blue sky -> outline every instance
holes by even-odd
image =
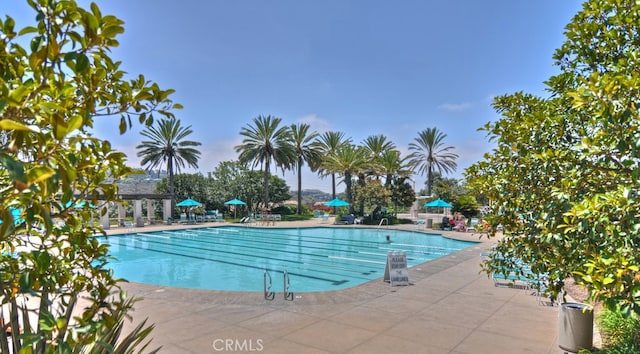
[[[520,91],[546,96],[543,82],[558,71],[552,60],[553,51],[563,43],[565,26],[581,7],[581,1],[456,0],[446,1],[413,0],[395,1],[361,0],[210,0],[134,0],[97,0],[103,14],[112,14],[124,20],[126,32],[119,37],[120,46],[113,50],[113,58],[123,61],[122,67],[132,75],[143,74],[163,87],[176,89],[173,99],[185,107],[175,113],[184,125],[191,125],[194,131],[190,138],[203,143],[199,171],[205,174],[215,168],[219,162],[237,158],[233,147],[241,143],[240,131],[258,115],[276,115],[286,124],[308,122],[317,131],[342,131],[358,144],[371,135],[384,134],[405,154],[419,131],[435,126],[447,135],[446,144],[454,146],[459,157],[457,172],[449,177],[461,178],[465,168],[478,160],[492,148],[484,133],[476,130],[498,116],[491,107],[492,97]],[[115,148],[127,153],[131,166],[140,167],[135,148],[142,139],[139,127],[123,136],[118,135],[118,119],[101,119],[96,125],[97,135],[111,141]],[[30,24],[34,17],[22,0],[3,2],[3,12],[15,18],[19,27]],[[330,191],[330,179],[321,180],[308,171],[303,173],[303,188]],[[287,172],[284,177],[292,188],[296,186],[294,172]],[[424,184],[425,176],[414,176],[419,190]]]

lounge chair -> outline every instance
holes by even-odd
[[[179,223],[184,224],[188,223],[187,217],[185,213],[181,213],[180,216],[180,218]]]
[[[494,282],[494,286],[499,287],[509,287],[530,290],[531,286],[532,279],[530,274],[518,275],[518,272],[515,270],[506,270],[508,271],[492,273],[492,278]]]
[[[479,219],[477,218],[471,218],[470,223],[470,224],[466,229],[466,231],[477,232],[477,230],[476,228],[479,223]]]
[[[122,222],[122,226],[126,228],[129,231],[131,231],[135,229],[134,223],[131,221],[126,221],[126,220]]]
[[[341,218],[341,219],[334,222],[334,224],[339,225],[348,225],[353,224],[355,219],[354,215],[353,215],[349,214],[351,215],[346,215]]]

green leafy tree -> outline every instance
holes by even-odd
[[[416,200],[416,196],[415,191],[411,184],[407,180],[408,178],[404,177],[400,177],[392,180],[392,185],[386,186],[391,192],[391,202],[396,208],[399,207],[406,208],[411,207]]]
[[[439,173],[435,172],[433,176],[433,189],[432,191],[433,195],[448,202],[452,202],[456,200],[461,196],[467,194],[467,190],[461,182],[460,184],[460,180],[453,178],[448,178],[444,177]]]
[[[291,142],[291,131],[288,126],[280,126],[282,119],[268,115],[269,116],[259,116],[253,119],[253,124],[242,128],[240,133],[244,138],[241,145],[236,146],[235,151],[240,154],[238,158],[241,163],[252,163],[254,167],[259,165],[263,168],[264,198],[263,202],[267,209],[269,206],[269,187],[271,163],[275,163],[276,167],[280,167],[283,171],[290,168],[295,163],[296,159],[295,151]]]
[[[290,193],[290,187],[287,185],[285,180],[277,176],[270,176],[269,188],[270,188],[269,194],[272,202],[278,204],[282,204],[283,202],[292,198],[292,196]],[[260,183],[258,186],[261,187]],[[255,170],[251,172],[256,172]]]
[[[307,124],[293,124],[291,127],[291,131],[292,143],[295,151],[296,157],[295,165],[297,169],[297,213],[298,215],[302,214],[302,167],[306,161],[311,166],[317,165],[317,161],[321,159],[320,146],[316,139],[320,135],[316,132],[309,132],[310,126]]]
[[[561,290],[566,279],[572,277],[577,284],[587,287],[591,301],[602,301],[609,309],[620,309],[623,313],[640,312],[640,255],[638,251],[640,222],[638,215],[640,208],[640,118],[637,107],[640,59],[637,54],[640,49],[637,38],[640,27],[640,4],[634,1],[593,0],[585,2],[583,8],[566,27],[566,39],[554,56],[562,72],[546,81],[551,97],[541,98],[522,92],[495,98],[494,107],[501,115],[500,119],[484,126],[496,147],[493,152],[467,170],[466,174],[472,187],[478,189],[492,201],[492,224],[503,224],[505,236],[499,240],[496,250],[504,256],[491,258],[484,266],[488,272],[504,267],[508,259],[518,259],[529,264],[534,272],[548,274],[553,294]]]
[[[326,157],[329,156],[334,155],[340,147],[346,144],[351,144],[351,138],[345,138],[344,132],[328,131],[320,135],[318,139],[322,156],[323,157],[319,162],[319,166],[315,166],[319,171],[321,176],[331,175],[332,185],[332,199],[336,199],[336,174],[341,171],[330,170],[331,165],[325,163]]]
[[[247,210],[250,212],[256,212],[265,207],[262,198],[264,191],[263,174],[259,171],[252,171],[248,169],[246,165],[236,161],[222,161],[212,173],[211,187],[217,204],[218,202],[222,209],[224,201],[237,198],[247,203]],[[274,203],[280,203],[291,198],[289,191],[289,187],[283,179],[272,175],[269,183],[270,193],[270,200]]]
[[[375,179],[370,179],[363,185],[359,185],[354,188],[354,203],[363,205],[363,211],[369,213],[371,218],[371,222],[375,221],[376,216],[381,209],[391,203],[391,191],[380,183],[380,181]]]
[[[216,204],[216,209],[222,209],[224,206],[223,202],[236,198],[246,202],[250,206],[254,204],[253,200],[256,196],[260,196],[256,185],[262,185],[262,179],[256,181],[248,180],[248,174],[249,170],[246,165],[236,161],[221,161],[211,174],[212,182],[211,186],[212,190],[213,198]]]
[[[451,203],[453,207],[452,212],[459,212],[465,216],[466,218],[470,218],[478,215],[480,210],[480,206],[474,196],[468,195],[461,195],[454,199],[453,199]]]
[[[142,76],[127,81],[118,61],[111,60],[110,50],[119,44],[115,37],[124,31],[123,22],[114,16],[102,14],[95,3],[88,10],[78,7],[75,1],[33,0],[27,2],[34,12],[35,25],[16,30],[13,18],[7,16],[0,21],[0,150],[0,220],[0,300],[7,319],[0,330],[0,352],[8,353],[10,345],[18,353],[122,352],[143,350],[152,327],[142,323],[126,336],[121,336],[124,321],[135,300],[126,296],[107,264],[111,261],[107,245],[100,244],[93,234],[105,232],[91,221],[94,212],[107,213],[106,203],[118,201],[116,182],[133,171],[126,164],[126,155],[112,150],[109,142],[93,136],[92,128],[95,119],[119,118],[122,134],[129,129],[134,117],[141,123],[152,124],[152,113],[172,117],[171,110],[180,107],[169,100],[171,90],[162,90]],[[32,308],[24,301],[27,296],[38,303]],[[21,335],[7,336],[8,328],[14,333]]]
[[[200,142],[185,140],[192,132],[191,126],[186,127],[182,127],[180,120],[174,119],[162,119],[157,122],[157,126],[149,126],[141,132],[141,135],[148,139],[141,142],[136,148],[139,150],[137,156],[142,158],[141,165],[146,166],[148,171],[166,164],[167,171],[169,176],[170,193],[172,200],[172,216],[174,213],[173,209],[175,204],[174,177],[175,172],[180,172],[182,168],[189,167],[197,168],[201,152],[194,147],[201,146]]]
[[[191,198],[203,204],[205,210],[215,208],[215,202],[213,199],[211,188],[211,181],[206,177],[200,173],[189,174],[183,173],[174,176],[174,191],[176,200],[183,200],[187,198]],[[156,192],[163,194],[169,193],[170,187],[170,183],[167,178],[163,178],[156,186]]]
[[[435,128],[428,128],[418,133],[418,137],[413,140],[409,145],[409,150],[413,151],[410,156],[410,164],[414,166],[418,169],[418,173],[422,174],[427,173],[427,195],[431,196],[434,179],[433,176],[436,171],[441,174],[454,172],[457,167],[456,159],[459,158],[457,154],[450,151],[455,148],[452,146],[445,146],[444,141],[447,135],[443,133]]]

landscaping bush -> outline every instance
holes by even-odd
[[[304,221],[309,220],[313,218],[313,215],[309,214],[305,214],[299,215],[295,214],[292,214],[288,215],[282,215],[282,220],[285,221]]]
[[[598,353],[613,354],[640,353],[640,319],[636,316],[625,317],[621,313],[608,310],[603,310],[598,317],[598,321],[603,341],[603,349]]]
[[[272,214],[279,214],[284,216],[285,215],[295,214],[296,210],[296,207],[280,206],[279,207],[273,208],[271,211]]]

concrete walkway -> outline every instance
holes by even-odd
[[[284,300],[280,292],[273,301],[265,300],[262,293],[243,293],[170,288],[133,283],[125,284],[124,288],[133,296],[143,297],[132,314],[135,324],[146,318],[157,326],[152,333],[152,347],[162,346],[161,353],[214,353],[218,352],[311,353],[564,353],[557,346],[558,308],[540,305],[535,297],[525,290],[495,287],[492,280],[479,272],[480,253],[494,243],[484,237],[478,245],[408,269],[411,286],[393,287],[379,279],[344,291],[296,294],[293,301]],[[478,241],[478,234],[446,232],[449,237]],[[317,221],[295,224],[282,222],[282,227],[320,226]],[[158,227],[144,227],[134,231],[151,231]],[[404,225],[406,229],[417,230],[416,225]],[[125,231],[114,229],[109,234]],[[211,223],[199,226],[215,226]]]

